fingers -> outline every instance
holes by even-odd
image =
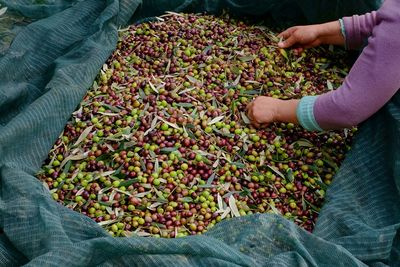
[[[250,121],[253,122],[254,120],[254,116],[253,111],[254,101],[252,101],[249,105],[248,103],[246,110],[247,108],[247,115]]]
[[[256,121],[254,117],[254,99],[249,105],[248,103],[247,110],[247,115],[249,119],[251,124],[257,128],[258,128],[258,124],[259,125]]]
[[[247,115],[250,121],[251,125],[253,125],[253,127],[258,128],[262,127],[262,124],[258,122],[257,121],[254,116],[254,101],[251,102],[251,103],[247,105],[246,110],[247,108]]]
[[[282,39],[279,42],[278,41],[278,46],[281,48],[285,48],[289,47],[293,45],[297,42],[296,38],[294,38],[294,33],[297,29],[297,27],[291,27],[284,31],[279,34],[278,37]],[[284,40],[282,41],[283,38]]]
[[[293,35],[292,34],[289,38],[284,41],[278,43],[278,46],[281,48],[287,48],[292,46],[297,43],[297,38]]]
[[[290,27],[292,28],[289,28],[282,32],[277,36],[280,38],[287,39],[295,30],[297,28],[293,27]]]
[[[257,129],[264,128],[268,128],[266,127],[270,124],[266,123],[262,123],[252,122],[253,127]]]

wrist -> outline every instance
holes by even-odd
[[[335,21],[334,21],[322,24],[318,24],[317,33],[318,39],[321,44],[336,45],[344,45],[345,41],[345,39],[342,33],[341,25],[339,21],[339,20]]]
[[[319,42],[319,43],[324,44],[325,38],[327,34],[327,30],[325,26],[325,22],[324,24],[317,24],[316,27],[316,37]]]
[[[297,107],[300,101],[301,100],[293,99],[291,100],[276,100],[278,101],[276,106],[275,117],[275,121],[289,123],[289,122],[298,124],[297,114],[296,111],[297,111]]]

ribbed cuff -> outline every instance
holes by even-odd
[[[299,122],[301,126],[307,130],[312,131],[323,131],[323,130],[318,124],[315,118],[314,113],[314,105],[316,100],[318,96],[306,96],[301,99],[298,105],[296,112],[297,117]]]
[[[343,19],[339,19],[340,26],[341,32],[345,40],[345,47],[346,51],[348,49],[347,45],[346,30],[344,24]]]

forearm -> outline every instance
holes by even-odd
[[[341,27],[339,21],[333,21],[327,23],[316,25],[318,34],[318,37],[321,44],[344,45],[345,43],[345,39],[341,31]]]
[[[400,2],[386,0],[381,10],[378,11],[378,22],[373,30],[367,45],[354,65],[342,86],[338,89],[318,97],[314,107],[315,118],[319,126],[324,129],[335,129],[353,126],[363,121],[379,110],[382,106],[386,104],[397,91],[400,87],[400,53],[398,52],[400,48],[400,41],[398,37],[400,33],[398,10],[400,10]]]
[[[274,121],[299,124],[303,126],[304,128],[309,129],[322,131],[317,122],[314,115],[314,106],[317,96],[307,96],[309,97],[304,97],[300,100],[296,99],[288,100],[278,100],[280,101],[277,106],[276,115]]]
[[[376,11],[374,11],[360,16],[356,15],[348,17],[344,17],[342,21],[343,23],[343,30],[339,20],[317,25],[316,24],[319,40],[321,44],[346,45],[350,49],[355,49],[361,47],[365,41],[368,36],[371,35],[373,27],[376,25]]]
[[[361,47],[365,42],[368,37],[372,34],[372,30],[377,23],[376,11],[362,15],[361,16],[357,15],[346,17],[343,18],[343,31],[344,29],[346,47],[349,49],[357,49]]]

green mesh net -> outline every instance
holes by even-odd
[[[254,215],[232,219],[219,224],[204,235],[173,239],[141,238],[112,238],[103,229],[90,219],[66,208],[52,200],[48,192],[34,176],[69,117],[92,83],[100,68],[114,49],[117,41],[117,31],[119,27],[171,10],[175,11],[220,13],[224,8],[237,15],[265,19],[274,26],[283,26],[296,23],[312,23],[335,19],[341,16],[365,12],[377,8],[379,3],[372,1],[301,1],[181,0],[174,1],[162,0],[89,0],[85,1],[39,0],[0,0],[0,4],[7,6],[10,13],[0,18],[0,28],[7,29],[0,34],[3,49],[0,60],[0,224],[3,232],[0,236],[0,266],[32,265],[40,266],[235,266],[398,266],[400,262],[400,236],[397,231],[400,225],[399,196],[400,168],[400,94],[396,95],[387,105],[361,126],[351,150],[327,193],[327,200],[320,214],[314,233],[310,234],[282,217],[274,215]]]

